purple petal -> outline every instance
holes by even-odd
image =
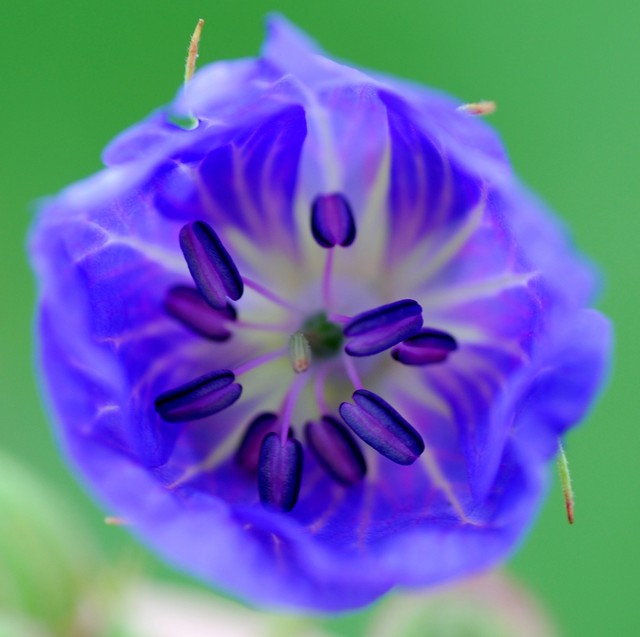
[[[394,359],[406,365],[415,366],[419,366],[442,362],[446,360],[449,354],[457,349],[457,343],[451,335],[445,332],[433,329],[425,328],[415,335],[409,338],[393,349],[391,354]]]
[[[369,356],[385,350],[417,333],[423,325],[422,308],[416,301],[405,299],[370,310],[357,315],[348,321],[344,328],[344,335],[350,339],[345,348],[346,353],[352,356]]]
[[[268,244],[275,250],[282,250],[294,257],[297,249],[294,238],[293,200],[298,177],[300,155],[307,132],[304,109],[297,105],[292,105],[269,114],[249,127],[236,130],[221,143],[216,144],[206,151],[196,170],[200,182],[206,190],[207,206],[216,228],[231,225],[241,230],[258,245]],[[187,199],[185,206],[187,213],[189,204]]]
[[[187,286],[173,286],[167,293],[165,300],[165,308],[170,315],[178,320],[192,331],[214,341],[225,341],[231,337],[232,333],[224,324],[236,319],[235,309],[229,304],[222,310],[213,309],[203,298],[197,289]]]
[[[548,462],[561,435],[583,417],[604,377],[609,350],[607,322],[582,308],[592,300],[595,278],[555,220],[513,177],[497,136],[486,124],[455,112],[458,100],[390,78],[380,78],[332,60],[283,19],[272,19],[263,58],[211,65],[199,71],[173,104],[124,134],[104,155],[113,167],[51,199],[43,208],[30,246],[40,282],[40,351],[45,380],[63,446],[107,508],[132,521],[138,534],[166,558],[216,586],[253,604],[334,612],[365,605],[394,587],[438,585],[492,566],[509,555],[530,526],[544,490]],[[266,343],[239,331],[227,343],[200,339],[166,316],[167,291],[183,278],[184,260],[175,237],[180,226],[201,219],[216,229],[243,274],[261,273],[260,282],[304,304],[316,302],[318,251],[309,232],[309,211],[316,195],[343,192],[352,208],[359,239],[336,260],[334,299],[349,316],[377,303],[375,295],[394,289],[395,298],[416,298],[433,325],[458,337],[460,350],[444,364],[407,369],[383,359],[361,361],[362,375],[402,413],[401,427],[386,401],[359,398],[342,410],[382,447],[395,445],[408,420],[429,444],[429,457],[408,467],[380,458],[373,476],[346,490],[312,458],[294,509],[281,516],[282,487],[267,499],[279,503],[275,510],[257,503],[256,480],[234,460],[234,445],[253,416],[273,407],[285,390],[280,374],[251,376],[240,401],[205,420],[182,425],[161,420],[152,401],[166,389],[216,368],[232,368],[264,351]],[[191,132],[166,124],[166,112],[193,113],[202,124]],[[349,390],[341,373],[327,379],[330,402]],[[186,309],[182,316],[195,325],[197,313]],[[296,410],[310,410],[306,400]]]
[[[243,294],[243,281],[234,262],[217,235],[209,225],[201,220],[184,226],[180,233],[180,245],[195,283],[206,301],[214,308],[222,310],[227,307],[227,297],[237,301]]]
[[[391,181],[389,191],[389,249],[392,260],[403,260],[419,242],[446,229],[452,228],[461,223],[469,212],[480,200],[482,181],[478,176],[465,170],[446,153],[436,142],[437,137],[430,137],[414,124],[417,116],[409,104],[398,96],[382,90],[379,97],[386,106],[391,143]]]
[[[281,511],[291,511],[297,502],[300,488],[303,460],[303,453],[302,446],[298,440],[288,438],[283,445],[277,433],[269,433],[264,439],[260,450],[258,483],[260,499],[264,506]]]
[[[569,429],[585,417],[599,390],[604,385],[609,370],[613,336],[612,325],[606,317],[594,310],[582,310],[557,336],[553,344],[542,350],[537,372],[527,379],[527,385],[517,407],[519,436],[528,447],[539,449],[541,454],[546,458],[556,453],[558,439]]]
[[[234,383],[235,375],[229,370],[218,370],[204,375],[174,389],[164,392],[157,397],[154,404],[157,411],[163,419],[169,422],[180,422],[201,419],[216,413],[230,406],[239,398],[242,391],[241,385]]]
[[[323,416],[320,421],[314,421],[308,422],[305,428],[306,441],[319,462],[330,475],[343,484],[348,486],[359,482],[366,475],[366,461],[358,445],[344,425],[332,416]]]
[[[320,246],[331,249],[337,245],[344,247],[350,246],[355,239],[356,229],[352,211],[346,198],[340,193],[320,195],[312,203],[311,226],[313,237]]]
[[[367,390],[356,390],[353,395],[354,405],[345,402],[340,405],[339,411],[346,424],[364,441],[386,457],[399,464],[406,465],[413,464],[425,449],[424,443],[419,433],[390,405],[380,397]]]

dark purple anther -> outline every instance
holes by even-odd
[[[425,328],[415,335],[409,338],[393,349],[391,354],[394,359],[406,365],[417,366],[426,365],[445,361],[450,353],[456,350],[458,346],[456,341],[450,334],[436,329]]]
[[[300,488],[303,460],[303,451],[302,446],[298,440],[289,437],[283,445],[278,433],[269,433],[263,440],[260,452],[258,479],[258,486],[261,503],[266,507],[281,511],[290,511],[297,502]]]
[[[165,308],[168,313],[188,328],[198,334],[214,341],[225,341],[231,337],[232,332],[225,327],[225,323],[236,320],[236,311],[228,302],[225,308],[221,310],[215,309],[208,304],[197,289],[189,286],[178,285],[171,288],[165,298]]]
[[[252,473],[258,470],[261,446],[263,441],[267,434],[278,432],[278,416],[270,412],[264,412],[255,417],[248,427],[237,451],[236,456],[237,463],[245,470]]]
[[[345,247],[351,246],[356,237],[356,228],[351,208],[345,197],[339,193],[318,195],[313,202],[311,216],[311,228],[313,236],[319,245],[325,248],[332,248],[338,245]]]
[[[340,414],[348,426],[365,442],[389,459],[399,464],[410,465],[423,453],[425,446],[421,436],[396,410],[379,396],[367,390],[362,389],[354,391],[353,398],[355,405],[345,402],[340,405]]]
[[[423,324],[422,307],[414,300],[407,299],[391,303],[357,315],[348,321],[344,327],[344,335],[350,339],[345,348],[346,353],[352,356],[367,356],[376,354],[397,344],[419,332]]]
[[[206,223],[202,221],[196,221],[184,226],[180,232],[180,245],[191,274],[195,283],[205,300],[213,307],[223,311],[227,306],[227,297],[237,301],[242,296],[244,289],[243,281],[236,266],[231,257],[212,228]]]
[[[364,456],[358,444],[345,426],[333,416],[323,416],[320,422],[308,422],[305,428],[305,435],[307,443],[319,462],[328,473],[339,482],[347,486],[352,485],[360,481],[366,475],[366,464]]]
[[[204,375],[174,389],[162,393],[155,400],[155,408],[159,415],[167,422],[175,422],[197,420],[216,413],[228,407],[238,400],[242,391],[241,384],[234,383],[235,375],[231,370],[218,370]]]

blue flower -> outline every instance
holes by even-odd
[[[46,202],[31,237],[31,252],[40,285],[39,344],[42,369],[63,448],[110,513],[129,520],[132,530],[167,559],[231,593],[260,605],[333,611],[363,606],[395,586],[435,585],[485,569],[508,557],[530,526],[544,492],[548,466],[564,433],[583,418],[605,375],[610,339],[608,320],[587,307],[594,294],[594,273],[568,242],[561,226],[512,174],[496,133],[447,95],[336,63],[282,18],[273,18],[261,57],[214,64],[199,71],[174,103],[121,135],[103,153],[107,169]],[[199,124],[190,131],[175,124],[175,114],[194,116]]]

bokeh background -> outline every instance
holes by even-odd
[[[180,85],[187,42],[198,17],[206,19],[199,63],[256,54],[263,36],[263,15],[279,10],[315,37],[336,57],[442,88],[468,101],[496,99],[499,111],[490,118],[505,140],[516,169],[569,225],[577,246],[599,264],[604,278],[600,307],[615,320],[617,347],[609,386],[585,425],[570,435],[567,445],[577,496],[577,522],[573,528],[567,525],[557,478],[535,528],[508,568],[537,594],[567,637],[640,634],[640,610],[636,585],[640,559],[639,362],[640,265],[637,258],[640,229],[638,158],[640,147],[640,5],[634,0],[499,0],[443,2],[439,0],[322,0],[172,0],[6,0],[0,8],[1,147],[0,158],[0,286],[0,447],[39,473],[78,506],[91,530],[115,561],[128,554],[142,555],[146,570],[163,578],[185,580],[136,546],[123,529],[103,525],[103,514],[75,481],[59,454],[39,397],[33,350],[34,283],[25,256],[25,235],[33,217],[37,199],[99,169],[101,148],[117,133],[169,99]],[[331,621],[334,630],[350,636],[367,617],[361,613]]]

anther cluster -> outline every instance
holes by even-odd
[[[454,337],[442,331],[423,327],[422,307],[413,299],[401,299],[351,316],[332,317],[331,298],[326,292],[331,286],[332,251],[338,246],[348,248],[356,239],[356,225],[350,204],[342,192],[315,196],[311,209],[310,230],[317,244],[328,251],[323,283],[325,307],[304,319],[288,343],[293,374],[280,413],[259,412],[250,419],[236,453],[237,464],[257,478],[257,489],[263,506],[283,511],[290,511],[297,502],[303,472],[305,447],[335,481],[348,488],[366,477],[367,465],[359,441],[401,466],[413,464],[425,449],[421,434],[384,398],[364,388],[353,363],[340,357],[371,357],[385,353],[403,365],[426,365],[443,363],[458,346]],[[180,245],[195,286],[178,285],[168,290],[165,304],[168,312],[185,326],[203,337],[222,342],[233,338],[235,324],[241,316],[241,300],[244,290],[243,277],[214,229],[203,220],[185,224],[180,233]],[[222,411],[241,399],[242,387],[237,381],[238,370],[218,369],[162,393],[155,399],[155,408],[162,418],[169,422],[198,420]],[[326,373],[349,375],[355,385],[351,401],[329,406],[324,399],[304,423],[291,423],[292,391],[298,382],[294,374],[302,373],[317,377],[320,367]],[[277,303],[280,291],[272,291],[266,297]],[[258,364],[266,365],[273,360],[267,355],[260,358]],[[345,343],[343,350],[330,347],[337,341]],[[314,362],[313,351],[317,352],[319,360]]]

